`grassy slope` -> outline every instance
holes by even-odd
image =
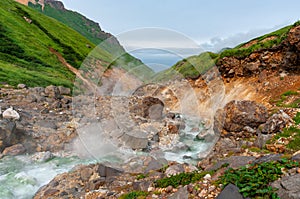
[[[67,70],[49,50],[50,47],[61,53],[66,60],[74,66],[78,68],[84,59],[88,54],[90,50],[86,45],[94,46],[92,43],[77,32],[64,25],[33,10],[11,0],[0,1],[0,27],[1,31],[0,44],[0,82],[5,82],[15,86],[19,83],[24,83],[30,86],[45,86],[51,84],[72,87],[74,76],[69,70]],[[103,51],[100,57],[105,61],[110,61],[110,55]],[[23,17],[31,18],[32,23],[28,23]]]
[[[155,78],[158,80],[163,80],[172,78],[176,74],[182,77],[187,78],[197,78],[199,75],[204,73],[209,68],[217,63],[219,59],[228,56],[234,56],[240,58],[244,58],[249,55],[253,52],[258,50],[270,48],[279,45],[287,36],[287,34],[291,28],[296,26],[300,24],[300,22],[296,22],[295,24],[282,28],[278,30],[262,36],[254,39],[250,41],[239,45],[231,49],[227,49],[222,52],[217,54],[209,52],[205,52],[199,55],[189,57],[180,61],[170,68],[157,74]],[[274,38],[269,40],[270,37]],[[252,45],[246,45],[253,43]]]
[[[117,43],[102,42],[110,38],[110,35],[103,32],[98,24],[88,19],[84,16],[79,13],[69,10],[64,10],[58,9],[46,4],[44,9],[42,12],[41,6],[37,4],[37,5],[30,3],[29,6],[44,14],[57,20],[75,30],[84,36],[96,45],[101,44],[101,47],[110,53],[115,55],[119,59],[115,60],[112,60],[110,66],[114,65],[119,66],[130,72],[136,76],[141,78],[153,76],[154,72],[139,60],[124,51],[123,47]]]

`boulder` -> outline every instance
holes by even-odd
[[[1,151],[6,147],[10,145],[11,145],[12,141],[14,140],[16,127],[16,123],[13,121],[6,119],[2,119],[4,120],[0,120],[0,151]]]
[[[256,128],[261,124],[266,122],[268,118],[268,114],[267,109],[266,107],[253,101],[246,101],[248,100],[241,101],[237,101],[235,100],[230,102],[224,107],[224,114],[225,120],[224,125],[224,129],[230,132],[237,132],[241,131],[245,128],[244,127],[248,126],[252,128]]]
[[[158,120],[162,119],[163,112],[164,106],[164,104],[160,99],[151,97],[145,97],[142,102],[142,106],[144,114],[144,118],[150,118],[148,119]]]
[[[152,170],[157,170],[161,169],[167,165],[168,165],[168,161],[166,159],[162,158],[158,159],[152,159],[149,163],[146,169],[146,172],[148,172]]]
[[[20,116],[17,111],[16,111],[11,107],[9,108],[2,113],[3,118],[7,119],[18,120],[20,119]]]

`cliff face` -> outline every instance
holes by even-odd
[[[300,73],[300,59],[299,55],[300,49],[300,26],[296,26],[290,30],[288,34],[286,39],[279,45],[272,48],[259,50],[252,53],[248,56],[244,58],[233,57],[224,57],[217,62],[218,69],[225,78],[244,77],[257,76],[260,74],[275,71],[283,72],[283,71],[296,73]]]

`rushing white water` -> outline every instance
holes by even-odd
[[[89,159],[82,159],[75,157],[56,157],[45,162],[33,161],[33,156],[27,155],[12,157],[7,156],[1,159],[0,160],[0,199],[28,199],[33,197],[33,196],[39,188],[48,183],[58,174],[69,171],[75,166],[79,164],[87,164],[104,161],[124,161],[124,156],[132,157],[138,155],[145,155],[148,153],[137,153],[131,150],[119,149],[119,153],[112,157],[108,157],[96,160],[95,158]],[[182,131],[178,141],[169,149],[163,150],[164,156],[167,160],[170,160],[180,162],[196,163],[198,159],[197,155],[202,152],[204,152],[210,148],[212,143],[206,143],[202,140],[194,139],[203,127],[199,118],[184,118],[186,127]]]
[[[182,130],[180,134],[179,142],[174,147],[171,151],[165,151],[165,159],[170,160],[182,163],[184,162],[189,163],[196,164],[199,159],[198,154],[205,152],[210,149],[213,143],[211,142],[208,143],[203,140],[196,139],[196,137],[203,129],[204,131],[204,127],[199,118],[184,117],[185,123],[185,129]]]
[[[79,164],[87,164],[93,161],[87,160],[81,160],[75,157],[61,158],[54,158],[46,162],[37,162],[31,161],[31,156],[25,155],[24,156],[10,157],[7,156],[0,160],[0,199],[27,199],[32,198],[36,191],[42,186],[46,184],[58,174],[68,171],[76,165]]]

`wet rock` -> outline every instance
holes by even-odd
[[[300,197],[300,185],[299,187],[300,181],[300,174],[297,174],[289,176],[284,176],[281,180],[275,181],[271,186],[279,190],[276,191],[276,192],[281,199],[299,199]]]
[[[25,147],[21,144],[18,144],[14,145],[10,147],[5,148],[3,152],[3,155],[9,155],[14,156],[24,154],[26,151]]]
[[[53,158],[55,156],[49,151],[45,151],[47,152],[39,152],[33,155],[32,154],[31,160],[38,162],[45,162]]]
[[[7,119],[18,120],[20,119],[20,116],[18,112],[16,111],[11,107],[9,108],[2,113],[3,118]]]
[[[98,167],[98,172],[101,177],[110,177],[117,176],[123,173],[123,171],[118,169],[106,166],[102,164],[101,163]]]
[[[256,128],[261,124],[266,122],[268,117],[268,113],[266,107],[257,103],[253,101],[235,101],[235,100],[230,102],[224,107],[225,117],[224,129],[230,132],[237,132],[242,131],[245,126],[248,126],[252,128]]]
[[[146,169],[146,172],[148,172],[152,170],[157,170],[161,169],[165,166],[168,165],[168,161],[166,159],[162,158],[158,159],[152,159],[149,163]]]
[[[169,177],[170,176],[178,174],[184,172],[184,168],[183,165],[179,164],[175,164],[177,165],[172,165],[167,168],[165,172],[165,175]]]
[[[232,184],[228,184],[224,189],[217,197],[217,199],[243,199],[243,197],[239,192],[239,188],[236,186]]]
[[[138,130],[134,130],[134,131],[129,132],[123,135],[121,139],[125,144],[127,146],[133,149],[147,149],[148,147],[148,135],[144,132]]]
[[[214,117],[214,123],[213,128],[214,132],[217,137],[220,137],[221,134],[224,126],[225,118],[225,113],[223,109],[218,109],[215,114]]]
[[[217,140],[217,136],[212,132],[207,130],[203,130],[196,136],[196,140],[200,140],[200,141],[202,140],[206,142],[211,142],[215,140],[216,138]]]
[[[269,134],[276,133],[285,128],[288,123],[288,122],[292,120],[285,112],[281,111],[280,112],[271,116],[266,122],[266,123],[261,125],[258,130],[259,130],[264,134]]]

